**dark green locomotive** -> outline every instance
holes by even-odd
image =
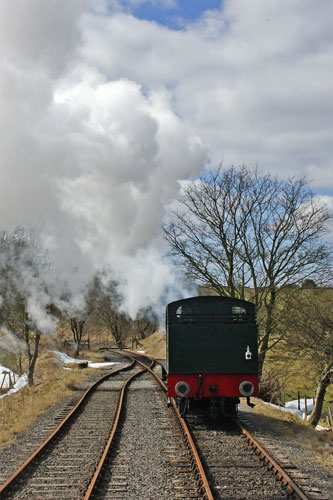
[[[185,298],[167,305],[166,318],[168,386],[168,396],[176,398],[196,399],[198,400],[208,398],[220,402],[222,409],[228,408],[227,413],[233,413],[240,397],[258,396],[258,364],[257,329],[254,304],[238,299],[215,296]]]

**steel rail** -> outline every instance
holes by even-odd
[[[126,371],[134,366],[135,362],[134,360],[130,364],[118,369],[111,372],[101,377],[86,390],[86,391],[75,406],[65,418],[58,426],[43,442],[7,480],[0,487],[0,498],[4,498],[2,494],[7,491],[13,486],[14,482],[23,472],[36,458],[46,447],[58,434],[65,424],[69,422],[78,411],[82,404],[86,399],[101,382],[106,379],[122,371]]]
[[[199,455],[191,434],[186,422],[183,418],[178,410],[176,403],[174,398],[171,398],[171,403],[181,429],[184,438],[192,457],[192,464],[197,471],[197,479],[200,485],[200,488],[204,499],[209,500],[214,500],[214,498],[208,482],[206,474]],[[167,392],[167,387],[164,383],[160,378],[151,368],[147,367],[147,371],[156,379],[165,392]],[[145,365],[139,361],[136,361],[140,364]],[[156,362],[152,357],[151,359]]]
[[[263,445],[252,436],[249,431],[242,426],[239,421],[235,420],[249,445],[253,448],[260,457],[267,463],[269,467],[274,469],[274,471],[277,476],[287,488],[290,493],[298,500],[310,500],[310,497],[306,495],[304,491],[299,487],[289,475],[278,463],[272,456],[263,446]]]
[[[171,403],[176,414],[184,437],[187,442],[193,458],[194,459],[194,463],[199,475],[198,480],[201,485],[201,489],[203,496],[206,500],[214,500],[214,497],[210,488],[205,471],[200,458],[196,447],[189,429],[186,422],[180,414],[179,412],[174,398],[171,398]]]
[[[278,463],[263,446],[263,445],[252,436],[249,431],[242,426],[238,420],[235,420],[247,441],[255,450],[258,455],[267,463],[270,468],[274,470],[277,476],[287,488],[296,500],[312,500],[295,482],[290,476]],[[205,489],[204,497],[208,500],[215,500],[209,486],[200,458],[198,454],[189,429],[186,422],[182,417],[179,412],[174,398],[171,398],[171,403],[180,423],[184,436],[188,443],[191,451],[195,458],[197,469],[201,477],[202,482]],[[167,387],[157,374],[149,368],[147,369],[155,378],[164,390],[167,391]],[[152,358],[159,366],[163,364]],[[136,361],[140,364],[144,366],[140,361]]]
[[[105,462],[110,449],[119,424],[120,417],[123,407],[125,393],[129,385],[135,377],[139,376],[146,371],[146,367],[140,371],[134,374],[128,379],[125,382],[122,388],[118,402],[117,409],[111,433],[95,471],[84,497],[84,500],[89,500],[93,493],[94,488],[98,480],[101,471]]]
[[[236,421],[247,441],[257,452],[274,470],[278,478],[286,485],[289,492],[298,500],[310,500],[310,499],[288,474],[259,442],[241,425],[239,421]],[[176,405],[174,398],[171,398],[171,402],[176,413],[179,421],[188,440],[194,444],[190,446],[193,454],[197,454],[196,448],[185,420],[181,416]],[[206,478],[199,455],[197,464],[201,476]],[[206,494],[206,498],[213,500],[213,496],[206,479],[203,483],[205,487],[207,486],[210,492]],[[152,373],[155,377],[161,386],[167,391],[167,387],[159,377],[153,372]],[[162,364],[155,360],[158,364]]]
[[[296,500],[312,500],[306,494],[295,482],[290,476],[278,463],[263,446],[250,433],[250,432],[243,427],[237,419],[236,421],[242,433],[245,437],[248,443],[256,450],[257,454],[263,458],[270,468],[274,470],[277,476],[287,488]],[[180,423],[184,436],[188,443],[191,451],[195,458],[197,469],[199,472],[205,491],[204,497],[208,500],[215,500],[209,486],[202,464],[194,443],[189,429],[186,422],[182,417],[179,412],[174,398],[171,398],[171,403]],[[164,390],[167,391],[167,387],[156,373],[147,367],[147,369],[155,378]],[[162,364],[156,360],[153,360],[160,365]],[[138,363],[144,365],[139,360]]]

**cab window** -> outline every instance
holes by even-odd
[[[246,313],[246,309],[244,307],[234,306],[232,308],[232,314],[235,315],[245,315]]]
[[[183,306],[179,306],[176,311],[176,316],[178,320],[179,321],[184,323],[193,322],[193,313],[192,308],[186,305],[181,305]]]

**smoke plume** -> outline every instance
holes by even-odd
[[[191,133],[173,110],[171,97],[163,87],[144,88],[134,81],[105,74],[85,59],[83,48],[85,41],[82,19],[90,6],[90,16],[94,5],[87,1],[67,0],[24,0],[18,3],[11,0],[3,0],[0,5],[0,103],[1,151],[0,168],[2,173],[0,186],[1,214],[0,230],[12,231],[19,225],[31,225],[38,228],[43,244],[54,261],[60,283],[67,282],[74,296],[79,296],[85,284],[97,269],[110,267],[121,282],[125,310],[133,316],[140,307],[182,295],[184,291],[164,258],[165,248],[160,234],[166,205],[179,193],[179,180],[198,175],[206,159],[205,151],[198,137]],[[30,290],[28,309],[42,330],[51,331],[54,327],[46,316],[41,315],[52,291],[59,296],[50,273],[48,295],[26,275],[26,285]]]

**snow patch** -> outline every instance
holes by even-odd
[[[289,401],[285,403],[285,406],[276,405],[271,403],[269,403],[262,401],[263,403],[281,411],[287,412],[292,414],[303,420],[307,419],[307,420],[311,419],[309,414],[312,412],[314,406],[313,399],[307,399],[305,404],[305,398],[302,399],[300,399],[300,409],[298,409],[298,400]],[[317,430],[327,430],[327,428],[318,425],[314,428]],[[307,407],[307,413],[304,411]]]
[[[28,381],[27,374],[24,374],[20,377],[19,377],[14,386],[14,387],[5,394],[1,396],[0,395],[0,399],[10,395],[17,392],[22,389],[22,388],[28,384]]]
[[[312,397],[311,399],[307,399],[303,398],[304,399],[300,399],[300,411],[304,414],[305,412],[306,407],[307,409],[307,413],[312,412],[314,406]],[[298,411],[298,400],[294,400],[285,403],[285,407],[288,408],[293,409],[297,409]]]
[[[114,365],[119,364],[119,362],[99,362],[99,363],[81,359],[79,360],[75,358],[69,357],[66,353],[58,351],[49,351],[54,353],[55,357],[64,364],[70,364],[74,363],[78,364],[83,362],[87,362],[89,368],[105,368],[110,367]]]

